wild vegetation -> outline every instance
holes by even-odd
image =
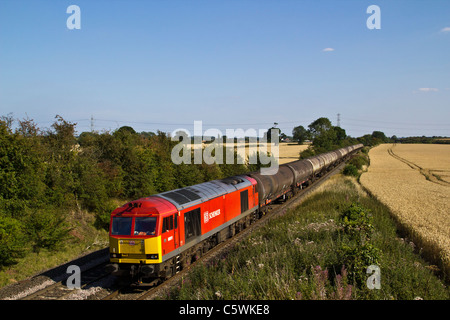
[[[295,209],[289,211],[284,215],[259,229],[244,241],[239,243],[228,253],[205,264],[194,267],[192,273],[180,281],[177,286],[167,291],[161,299],[298,299],[303,300],[352,299],[450,299],[448,288],[433,272],[435,266],[430,266],[417,254],[416,245],[409,239],[401,237],[396,233],[396,223],[391,217],[388,208],[373,198],[364,193],[355,179],[339,175],[333,178]],[[369,289],[367,285],[367,267],[374,264],[380,268],[380,289]]]
[[[357,154],[349,160],[345,167],[344,166],[343,174],[347,176],[359,177],[360,176],[362,172],[366,170],[368,166],[370,161],[369,160],[368,154],[367,154],[369,150],[367,147],[364,147],[361,152]]]
[[[450,269],[450,240],[449,236],[450,224],[450,183],[448,179],[450,172],[449,158],[450,154],[450,145],[422,145],[384,144],[371,149],[369,153],[371,164],[367,172],[362,174],[360,179],[362,184],[377,198],[388,206],[404,230],[413,236],[415,243],[420,246],[425,254],[448,273]]]

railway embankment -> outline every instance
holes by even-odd
[[[321,187],[295,208],[254,232],[246,239],[236,244],[233,249],[220,256],[194,268],[190,274],[165,292],[161,299],[302,299],[450,299],[449,290],[444,281],[435,274],[436,267],[423,259],[419,254],[420,250],[413,241],[398,234],[397,228],[388,208],[365,192],[354,178],[337,175],[328,180]]]

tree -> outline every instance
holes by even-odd
[[[301,159],[340,148],[358,143],[356,139],[347,136],[346,131],[340,127],[332,126],[331,121],[327,118],[321,117],[311,123],[308,127],[307,134],[312,140],[312,144],[304,151],[300,155]],[[293,134],[296,132],[305,134],[301,126],[294,128]]]
[[[313,140],[319,136],[323,135],[329,131],[332,130],[333,127],[330,120],[328,118],[322,117],[314,121],[308,126],[310,134]]]
[[[49,201],[58,206],[70,205],[76,201],[75,187],[76,183],[74,179],[73,170],[78,152],[77,141],[75,137],[75,129],[76,123],[72,123],[65,120],[57,114],[55,123],[51,126],[54,130],[48,130],[43,138],[47,161],[47,166],[45,183],[51,190],[48,197]]]
[[[67,212],[56,210],[46,209],[44,210],[34,210],[27,215],[24,222],[25,226],[25,232],[29,237],[32,242],[34,252],[39,252],[42,247],[50,250],[55,250],[63,248],[65,244],[65,240],[70,230],[66,221]]]
[[[390,142],[390,138],[386,137],[384,133],[380,131],[373,131],[373,133],[371,134],[367,134],[363,136],[358,138],[358,141],[363,144],[367,146],[375,146],[381,143],[385,143]]]
[[[68,153],[73,148],[76,143],[75,132],[76,123],[72,123],[65,120],[60,116],[58,114],[55,118],[57,119],[52,126],[54,131],[47,131],[48,140],[54,152],[58,152],[58,155],[61,156]]]
[[[295,127],[292,132],[293,136],[293,139],[298,141],[298,144],[303,144],[304,141],[309,139],[310,137],[309,131],[304,128],[302,125]]]
[[[372,136],[373,138],[381,140],[383,142],[388,142],[388,138],[385,136],[384,132],[378,131],[373,131]]]
[[[23,210],[28,206],[36,207],[43,203],[45,197],[46,187],[43,181],[44,180],[46,164],[40,138],[37,134],[36,126],[30,121],[28,123],[20,122],[20,128],[13,133],[10,127],[12,123],[12,118],[7,121],[0,120],[0,192],[1,206],[9,216],[14,217],[23,215]]]
[[[25,248],[26,241],[25,236],[22,229],[22,224],[18,220],[8,217],[3,216],[0,212],[0,268],[3,266],[7,266],[16,263],[16,260],[24,255],[25,251],[24,246]]]
[[[308,126],[310,134],[313,140],[312,143],[315,150],[318,153],[326,152],[331,150],[335,144],[336,137],[336,133],[334,130],[330,120],[323,117],[318,119],[313,122]]]
[[[337,142],[339,142],[345,140],[347,138],[346,131],[343,129],[337,126],[334,126],[333,129],[336,133],[336,138]]]

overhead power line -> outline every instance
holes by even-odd
[[[356,119],[349,118],[345,118],[345,121],[367,122],[373,123],[390,124],[408,125],[423,126],[450,126],[450,123],[426,123],[418,122],[420,123],[408,122],[396,122],[392,121],[376,120]]]

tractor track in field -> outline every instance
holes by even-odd
[[[410,167],[412,169],[417,171],[421,174],[429,181],[437,184],[444,185],[448,186],[450,183],[440,178],[437,174],[436,174],[432,172],[437,170],[431,170],[423,168],[416,164],[402,157],[401,157],[394,153],[393,148],[394,147],[392,147],[387,150],[389,155],[398,160],[404,163]]]

